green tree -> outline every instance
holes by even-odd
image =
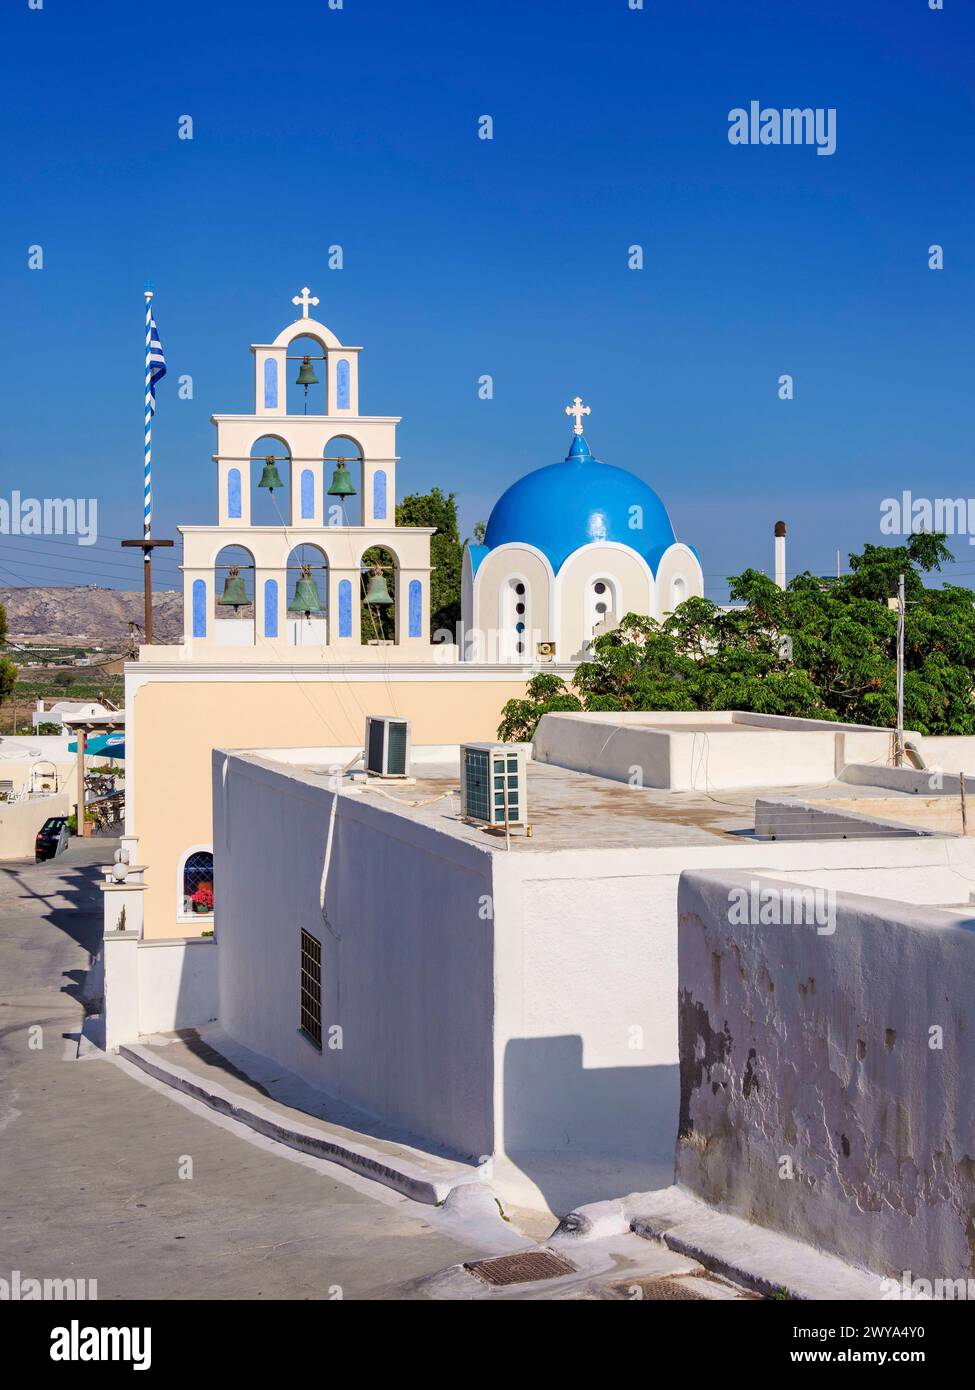
[[[958,586],[927,588],[923,578],[952,557],[942,535],[920,534],[898,547],[867,546],[850,557],[850,575],[828,580],[806,573],[795,577],[783,592],[765,575],[749,569],[729,580],[733,607],[724,610],[703,597],[686,600],[663,623],[628,613],[617,629],[596,639],[590,660],[578,667],[573,680],[578,698],[566,686],[530,683],[525,700],[507,703],[498,736],[530,738],[543,713],[571,707],[564,702],[577,698],[585,710],[744,710],[893,727],[896,721],[896,614],[887,606],[900,574],[905,575],[905,724],[924,734],[975,734],[975,592]]]
[[[0,705],[4,702],[11,694],[17,682],[18,674],[18,667],[6,657],[0,659]]]
[[[437,486],[428,493],[407,495],[396,507],[396,523],[401,526],[435,527],[435,533],[431,538],[431,565],[430,620],[431,634],[440,629],[448,629],[453,637],[461,614],[461,565],[463,548],[459,536],[455,493],[444,494]]]

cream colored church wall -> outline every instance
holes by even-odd
[[[494,739],[505,701],[524,696],[526,677],[513,673],[484,673],[474,680],[461,669],[455,677],[403,679],[383,672],[362,680],[248,679],[237,674],[227,679],[155,679],[140,672],[127,678],[127,790],[129,802],[127,833],[138,837],[138,860],[148,866],[144,932],[146,939],[198,934],[212,924],[209,919],[178,920],[179,869],[188,850],[211,847],[211,757],[213,748],[362,746],[365,714],[393,714],[410,720],[415,743],[439,744]]]
[[[552,639],[555,635],[551,597],[553,582],[551,569],[541,553],[527,546],[499,546],[483,558],[474,579],[474,628],[481,633],[480,646],[470,651],[468,659],[493,661],[506,659],[500,649],[499,637],[504,627],[502,607],[503,591],[510,580],[522,579],[529,591],[528,629],[533,635],[526,654],[529,660],[535,657],[534,642]]]
[[[601,579],[611,580],[616,589],[615,615],[620,618],[629,611],[645,614],[654,614],[654,584],[650,569],[639,555],[625,547],[612,543],[601,543],[581,548],[567,559],[557,577],[557,600],[561,618],[558,653],[559,660],[579,660],[584,658],[583,643],[592,636],[591,629],[586,630],[588,589],[591,582]]]
[[[675,578],[683,578],[686,584],[685,598],[704,596],[703,576],[699,562],[691,550],[679,542],[667,550],[661,559],[657,572],[657,598],[659,605],[659,617],[664,617],[676,607],[674,587]]]

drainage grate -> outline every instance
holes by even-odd
[[[683,1284],[666,1277],[654,1277],[615,1281],[609,1287],[636,1301],[710,1301],[707,1295],[695,1291]]]
[[[547,1251],[529,1251],[465,1263],[464,1268],[470,1273],[489,1285],[498,1286],[552,1279],[576,1272],[576,1267],[567,1261]]]

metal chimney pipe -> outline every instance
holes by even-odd
[[[786,571],[786,523],[780,520],[775,523],[774,530],[774,571],[775,583],[779,588],[785,590],[787,582]]]

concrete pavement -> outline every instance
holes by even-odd
[[[456,1263],[525,1246],[527,1240],[489,1211],[457,1213],[424,1206],[323,1161],[300,1155],[244,1130],[81,1043],[81,986],[101,933],[100,865],[111,860],[114,841],[75,841],[65,856],[48,864],[5,865],[0,877],[0,1276],[97,1279],[99,1299],[306,1299],[390,1297],[390,1291]]]

